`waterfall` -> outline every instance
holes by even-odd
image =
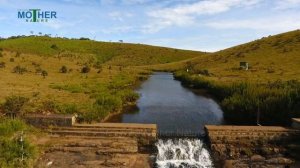
[[[159,168],[213,168],[213,163],[212,163],[210,155],[207,149],[204,148],[204,146],[203,142],[199,139],[173,139],[163,140],[159,139],[156,145],[158,152],[156,159],[156,166]]]

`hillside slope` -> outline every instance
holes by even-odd
[[[300,79],[300,31],[297,30],[277,35],[266,37],[258,40],[223,50],[205,55],[201,57],[193,58],[175,63],[166,64],[157,66],[152,66],[156,69],[186,69],[189,65],[193,67],[194,73],[208,72],[211,79],[226,81],[247,80],[262,81],[271,81],[280,79],[285,80],[296,79]],[[244,61],[249,63],[249,70],[247,71],[240,69],[240,62]]]
[[[109,64],[114,65],[126,66],[129,65],[145,65],[166,63],[178,61],[202,55],[205,53],[200,52],[168,48],[137,44],[119,43],[104,42],[100,42],[89,40],[73,40],[61,38],[40,37],[40,36],[35,37],[31,36],[32,37],[25,37],[13,39],[1,40],[0,43],[0,48],[7,50],[30,54],[34,54],[42,56],[47,56],[81,58],[89,58],[88,62],[95,61],[102,63],[109,61]]]

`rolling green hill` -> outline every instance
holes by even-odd
[[[267,37],[251,42],[199,57],[165,65],[153,66],[151,68],[180,70],[176,74],[176,78],[180,80],[186,85],[207,90],[219,100],[226,122],[230,124],[249,125],[255,125],[257,120],[257,114],[260,110],[260,124],[265,125],[291,125],[291,117],[300,117],[300,81],[300,30],[294,31]],[[240,62],[249,62],[249,70],[240,67]],[[188,73],[185,69],[189,69]]]
[[[261,82],[278,80],[279,79],[283,80],[300,79],[300,31],[298,30],[267,37],[244,44],[205,55],[201,57],[193,58],[175,63],[153,66],[154,69],[171,69],[175,70],[179,68],[184,69],[190,64],[196,74],[206,71],[210,74],[208,77],[211,79],[221,81],[231,81],[252,80]],[[249,62],[249,70],[247,71],[240,69],[239,64],[243,61]]]
[[[102,63],[109,61],[109,64],[114,65],[126,66],[129,65],[146,65],[166,63],[178,61],[202,55],[205,53],[195,51],[181,50],[169,48],[137,44],[119,43],[104,42],[100,42],[89,40],[74,40],[59,38],[42,37],[36,36],[38,37],[27,37],[12,39],[4,40],[0,41],[0,48],[7,50],[14,51],[22,53],[30,54],[34,54],[42,56],[66,57],[79,58],[89,58],[89,62],[95,61]]]

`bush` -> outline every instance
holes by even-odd
[[[139,98],[139,94],[138,94],[135,92],[131,90],[127,89],[123,91],[119,91],[118,93],[121,97],[123,102],[134,102]]]
[[[79,112],[79,110],[76,104],[65,104],[61,105],[57,108],[59,108],[59,112],[65,114],[74,114]]]
[[[82,119],[87,122],[98,121],[102,120],[104,118],[111,112],[115,112],[121,109],[122,107],[122,102],[121,98],[117,96],[107,95],[98,95],[98,97],[96,99],[95,103],[90,106],[88,112],[84,113],[81,114]]]
[[[4,112],[4,113],[9,114],[7,113],[12,113],[16,115],[20,114],[21,113],[24,106],[29,100],[28,98],[20,96],[9,96],[11,97],[6,97],[5,102],[2,106],[2,108]]]
[[[65,66],[63,66],[60,68],[60,72],[63,73],[67,73],[68,71],[67,67]]]
[[[1,51],[0,52],[0,57],[3,57],[3,55]]]
[[[7,63],[3,62],[0,62],[0,68],[5,68],[5,64]]]
[[[15,61],[14,58],[10,58],[10,62],[14,62]]]
[[[48,72],[44,70],[42,70],[41,75],[45,78],[47,75],[48,77]]]
[[[23,74],[28,71],[27,70],[25,67],[22,67],[18,65],[17,66],[13,68],[13,73]]]
[[[39,111],[43,112],[47,111],[45,112],[49,112],[56,113],[57,112],[58,106],[56,102],[52,100],[48,100],[43,102],[41,108],[40,106]]]
[[[26,133],[24,138],[23,145],[20,141],[20,135],[17,135],[22,132],[20,131],[25,131],[29,130],[29,129],[25,123],[19,120],[14,120],[2,118],[2,120],[0,117],[0,167],[29,167],[30,161],[34,160],[35,157],[37,153],[35,146],[34,147],[26,137]],[[23,163],[20,160],[22,156],[22,152],[24,160]]]
[[[81,73],[86,73],[90,72],[90,67],[86,65],[82,68]]]
[[[101,106],[102,108],[107,110],[111,112],[111,111],[115,111],[119,110],[122,106],[122,101],[120,97],[111,95],[100,95],[96,98],[95,105]]]
[[[52,44],[50,48],[55,49],[53,50],[58,50],[59,49],[57,45],[56,44]]]

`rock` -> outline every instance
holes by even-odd
[[[254,155],[251,157],[251,161],[254,162],[261,162],[265,161],[265,158],[260,155]]]

